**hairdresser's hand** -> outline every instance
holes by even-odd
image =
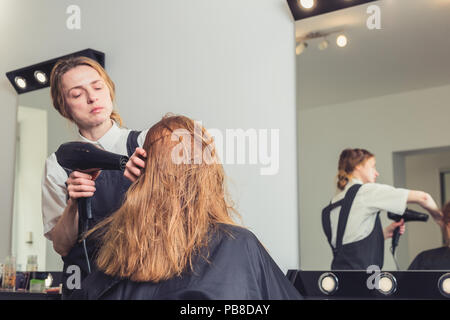
[[[99,175],[99,171],[89,173],[84,173],[77,171],[73,171],[69,176],[66,182],[67,188],[69,194],[69,198],[73,200],[80,198],[93,196],[96,189],[94,180]]]
[[[416,203],[428,211],[438,225],[442,227],[443,225],[443,214],[432,197],[428,193],[421,191],[417,191],[411,190],[409,193],[408,198],[408,202]]]
[[[439,226],[442,226],[443,220],[443,214],[441,210],[440,210],[432,197],[427,193],[425,193],[422,206],[428,211],[435,221]]]
[[[383,234],[384,232],[384,238],[385,240],[391,238],[392,238],[394,232],[397,227],[400,227],[400,233],[401,235],[404,234],[406,227],[403,219],[402,219],[398,222],[394,222],[392,223],[384,229]]]
[[[144,160],[147,156],[146,151],[142,148],[138,147],[130,158],[126,165],[125,171],[124,172],[124,176],[133,182],[137,180],[141,173],[141,169],[145,168],[145,162]]]

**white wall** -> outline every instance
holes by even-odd
[[[450,85],[417,91],[407,92],[365,100],[301,110],[301,101],[299,101],[300,111],[298,115],[299,131],[299,178],[300,236],[301,268],[306,270],[317,269],[326,269],[330,267],[332,255],[321,226],[321,211],[329,202],[335,191],[335,177],[337,173],[337,164],[340,152],[347,147],[360,147],[368,149],[376,155],[378,170],[381,174],[377,182],[393,185],[394,180],[393,165],[393,152],[438,147],[449,145],[450,129],[448,122],[450,111],[447,104],[450,99]],[[385,269],[395,270],[395,266],[388,250],[390,244],[386,241]],[[381,219],[384,227],[390,222],[386,219]]]
[[[80,1],[69,0],[53,1],[2,0],[0,4],[0,47],[9,49],[0,51],[0,74],[28,65],[87,48],[97,49],[106,53],[106,67],[116,84],[118,108],[128,127],[139,129],[147,128],[167,112],[181,113],[202,121],[207,128],[230,129],[280,129],[280,171],[275,176],[259,176],[259,166],[228,165],[224,168],[232,180],[232,194],[243,217],[244,224],[250,227],[267,247],[275,260],[284,269],[297,268],[299,263],[298,244],[297,193],[294,24],[285,0],[227,0],[159,1],[137,0],[129,2],[116,0]],[[14,92],[4,76],[0,80],[0,101],[4,115],[0,132],[2,138],[0,147],[6,154],[0,173],[4,182],[0,187],[0,205],[4,211],[0,218],[0,260],[4,259],[9,247],[13,183],[15,121],[17,104]],[[74,3],[80,5],[82,19],[81,30],[67,30],[66,25],[66,8]]]

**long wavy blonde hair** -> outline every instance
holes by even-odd
[[[199,253],[201,248],[208,246],[210,232],[222,224],[238,225],[233,219],[234,215],[241,218],[229,201],[226,190],[224,170],[217,157],[212,139],[202,126],[200,131],[194,121],[184,116],[166,116],[148,131],[143,148],[147,151],[145,168],[137,180],[129,189],[123,204],[119,210],[91,230],[86,236],[95,233],[101,237],[100,246],[96,262],[99,269],[108,275],[131,279],[133,281],[148,281],[157,282],[181,275],[187,269],[195,271],[192,264],[194,256]],[[202,150],[213,158],[214,162],[195,160],[194,141],[201,142]],[[173,157],[183,154],[186,161],[181,162]]]

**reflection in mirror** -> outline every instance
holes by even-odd
[[[450,201],[450,168],[442,168],[440,172],[440,181],[441,201],[442,205]]]
[[[16,257],[17,269],[26,270],[28,256],[37,255],[38,270],[62,271],[62,261],[59,255],[55,253],[51,242],[44,237],[41,207],[41,183],[46,158],[62,143],[77,139],[76,131],[70,123],[59,115],[52,105],[49,87],[19,95],[17,122],[15,176],[12,242],[12,253]]]
[[[450,127],[446,121],[450,116],[448,105],[450,98],[450,75],[449,71],[450,42],[445,40],[450,32],[450,2],[437,0],[430,1],[410,0],[385,1],[381,0],[301,20],[296,21],[297,55],[297,84],[299,151],[300,264],[302,270],[331,270],[332,252],[322,227],[321,213],[336,193],[336,180],[339,155],[345,148],[364,148],[375,154],[377,171],[381,174],[375,182],[402,188],[425,191],[430,194],[440,208],[446,194],[441,194],[440,171],[450,168]],[[444,246],[441,230],[431,216],[427,222],[406,222],[406,231],[400,238],[396,256],[400,270],[406,270],[419,252]],[[397,270],[396,263],[390,251],[391,243],[391,238],[384,243],[384,270]],[[380,9],[381,28],[368,28],[367,22],[371,15],[366,11],[373,4]],[[380,217],[383,228],[392,223],[382,211]],[[336,41],[341,34],[347,38],[346,46],[340,47]],[[429,213],[420,206],[408,205],[410,209],[424,213]]]
[[[394,154],[395,161],[394,166],[394,185],[400,185],[407,189],[416,190],[426,190],[433,198],[440,207],[445,198],[441,192],[440,171],[444,168],[448,168],[450,164],[450,147],[444,147],[442,148],[437,148],[399,152]],[[430,218],[426,223],[418,222],[407,223],[407,230],[401,238],[398,250],[398,259],[401,269],[408,269],[413,259],[421,252],[443,246],[445,243],[444,235],[440,227]],[[419,205],[413,204],[407,206],[415,211],[425,212]]]

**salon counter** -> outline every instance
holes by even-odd
[[[22,291],[4,291],[0,290],[0,300],[61,300],[61,294],[57,293],[34,293]]]

